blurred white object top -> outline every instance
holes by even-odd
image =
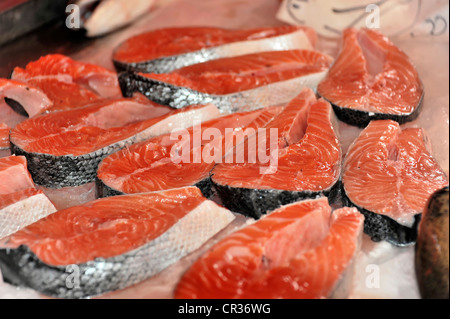
[[[377,29],[387,36],[396,36],[405,35],[413,37],[427,37],[436,40],[449,41],[449,0],[362,0],[358,1],[352,0],[283,0],[276,18],[284,22],[295,25],[306,25],[315,29],[320,36],[331,38],[340,37],[342,31],[349,27]]]

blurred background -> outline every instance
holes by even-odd
[[[29,0],[0,0],[0,77],[7,77],[12,68],[34,59],[50,52],[66,54],[72,54],[90,45],[94,38],[102,37],[116,31],[124,28],[153,12],[162,6],[169,5],[173,0]]]

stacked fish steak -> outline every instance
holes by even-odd
[[[314,49],[317,41],[314,30],[304,27],[288,27],[233,30],[194,27],[162,29],[136,36],[124,42],[114,51],[113,62],[120,73],[58,55],[49,55],[14,71],[10,79],[0,80],[0,94],[6,101],[4,105],[26,118],[17,122],[19,116],[0,126],[9,138],[0,138],[25,165],[35,184],[54,189],[82,186],[96,181],[98,199],[82,205],[38,216],[30,223],[0,236],[0,268],[5,281],[15,285],[29,287],[49,296],[60,298],[87,298],[123,289],[152,277],[197,250],[223,230],[221,239],[186,271],[174,292],[174,298],[345,298],[351,283],[351,274],[364,232],[376,240],[386,240],[396,245],[410,245],[416,241],[419,218],[430,195],[448,184],[448,179],[432,156],[422,129],[401,129],[400,124],[418,117],[424,88],[410,59],[386,38],[375,31],[349,29],[344,34],[343,48],[337,60]],[[339,137],[339,121],[365,128],[344,155]],[[237,215],[244,215],[249,222],[232,234],[226,231]],[[9,202],[20,202],[8,194]],[[6,218],[6,226],[14,222]]]
[[[115,51],[114,60],[119,69],[127,71],[120,74],[119,80],[124,96],[131,96],[135,92],[140,92],[155,102],[175,108],[180,108],[194,104],[214,103],[223,113],[230,113],[254,110],[259,108],[287,103],[297,95],[302,87],[316,88],[318,83],[322,80],[332,62],[332,58],[313,49],[317,41],[315,32],[309,28],[293,27],[280,27],[241,31],[234,31],[211,28],[193,28],[160,30],[141,35],[126,41]],[[139,52],[142,43],[156,43],[143,53]],[[163,46],[165,41],[172,42]]]
[[[356,206],[366,215],[365,230],[375,241],[386,240],[399,246],[414,245],[417,238],[417,228],[428,199],[438,190],[448,185],[448,178],[433,156],[425,131],[419,128],[413,129],[402,129],[401,125],[417,119],[423,106],[424,86],[414,65],[408,56],[386,37],[374,30],[349,28],[343,34],[341,52],[326,77],[318,86],[318,94],[332,104],[339,119],[346,123],[364,129],[350,147],[344,160],[342,179],[344,199],[345,204]]]

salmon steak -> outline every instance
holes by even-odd
[[[124,72],[119,75],[119,81],[124,95],[129,97],[136,92],[144,94],[151,100],[157,103],[175,108],[180,108],[194,104],[214,103],[224,113],[244,112],[265,107],[286,104],[297,95],[305,87],[316,89],[317,85],[325,76],[332,62],[332,58],[316,51],[308,50],[290,50],[286,51],[273,51],[251,54],[235,57],[218,59],[185,67],[166,74],[151,74]]]
[[[417,224],[430,196],[435,192],[448,185],[448,178],[433,157],[428,145],[426,136],[423,129],[411,128],[402,129],[397,122],[390,120],[372,121],[351,146],[344,161],[342,181],[345,194],[350,204],[356,206],[366,216],[365,231],[375,241],[385,240],[396,245],[409,245],[414,244],[417,238]]]
[[[53,204],[42,191],[36,189],[35,185],[27,168],[27,162],[24,157],[12,156],[0,158],[0,238],[6,237],[31,224],[55,212],[56,210]]]
[[[251,125],[262,125],[269,121],[281,108],[277,106],[263,110],[259,110],[245,113],[236,113],[205,122],[174,134],[169,134],[151,139],[134,145],[111,155],[104,159],[100,165],[97,173],[98,195],[104,197],[123,194],[129,194],[158,191],[189,186],[197,186],[207,198],[213,197],[214,193],[210,178],[210,172],[214,167],[231,148],[235,144],[244,140],[243,130]]]
[[[275,117],[265,126],[262,134],[256,134],[250,137],[226,156],[224,162],[217,165],[213,170],[211,174],[212,181],[219,196],[226,207],[231,210],[257,219],[267,212],[301,199],[312,198],[322,195],[333,197],[340,178],[342,157],[342,149],[337,135],[338,129],[336,120],[331,105],[327,102],[317,98],[311,89],[305,89],[286,106],[282,112]]]
[[[343,37],[343,45],[339,56],[329,71],[328,76],[318,85],[318,94],[333,104],[338,118],[349,124],[364,128],[373,120],[382,120],[387,119],[394,120],[402,124],[416,119],[420,113],[424,92],[424,87],[419,76],[418,72],[410,58],[385,36],[375,30],[365,29],[359,30],[353,28],[345,30]]]
[[[46,98],[52,102],[51,106],[43,111],[58,111],[71,109],[85,106],[104,99],[122,97],[116,73],[105,68],[92,64],[76,61],[63,55],[55,54],[51,54],[40,58],[39,60],[31,62],[24,68],[16,67],[12,73],[11,79],[37,88],[45,94]],[[17,102],[26,110],[34,106],[13,99],[13,102]],[[36,99],[34,103],[38,103],[42,100]],[[19,98],[26,98],[19,95]]]
[[[23,122],[11,131],[11,141],[13,154],[22,155],[28,159],[30,172],[36,184],[49,188],[75,187],[94,182],[98,166],[102,159],[111,154],[133,144],[147,139],[191,126],[194,121],[202,122],[220,116],[219,110],[214,105],[194,106],[180,110],[175,110],[151,103],[146,99],[141,100],[137,98],[131,99],[120,99],[104,100],[85,107],[67,111],[54,112],[36,117]]]
[[[364,217],[354,208],[343,208],[333,212],[326,198],[299,202],[282,207],[253,224],[245,227],[226,237],[198,259],[180,280],[174,294],[177,299],[319,299],[339,297],[337,288],[345,278],[347,271],[351,271],[352,262],[359,250],[363,229]]]
[[[180,68],[217,59],[268,51],[302,49],[314,50],[317,42],[317,36],[314,30],[308,27],[288,26],[240,30],[225,29],[209,27],[191,27],[159,29],[134,36],[127,40],[115,49],[112,57],[117,70],[148,73],[168,73]]]
[[[21,286],[28,287],[46,295],[57,298],[84,298],[102,295],[107,292],[123,289],[153,276],[185,256],[200,248],[204,243],[234,220],[234,216],[231,212],[204,198],[198,188],[189,187],[162,192],[110,197],[60,211],[24,229],[5,239],[4,246],[9,248],[0,249],[0,268],[6,282]],[[24,265],[20,260],[28,260]]]

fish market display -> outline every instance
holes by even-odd
[[[430,196],[436,191],[448,185],[448,178],[439,166],[428,149],[425,133],[422,129],[408,128],[402,129],[397,122],[390,120],[372,121],[351,146],[345,159],[342,180],[345,193],[350,202],[361,210],[366,216],[365,232],[375,240],[386,240],[397,245],[404,245],[413,244],[417,237],[417,216],[423,212]]]
[[[0,79],[0,100],[4,98],[7,104],[16,112],[24,116],[31,117],[43,113],[53,106],[53,103],[41,89],[32,85],[18,81],[5,79]]]
[[[340,179],[342,153],[341,146],[337,136],[337,129],[333,111],[331,105],[323,100],[317,100],[313,91],[305,88],[298,96],[287,105],[283,111],[264,127],[266,130],[264,134],[258,134],[247,140],[247,146],[237,147],[233,154],[227,156],[225,162],[216,166],[212,172],[212,180],[223,203],[229,209],[252,217],[259,218],[268,211],[304,198],[313,198],[319,195],[330,195]],[[267,159],[253,151],[255,145],[268,145],[272,143],[265,141],[273,129],[277,129],[276,142],[277,148],[273,149],[267,155],[266,148],[262,150]],[[247,153],[244,149],[251,149]],[[230,156],[234,159],[229,160]]]
[[[263,125],[272,119],[281,110],[280,106],[266,109],[244,113],[237,113],[202,123],[183,132],[181,142],[178,134],[161,136],[132,146],[109,156],[100,165],[98,171],[99,195],[104,196],[149,192],[195,185],[200,188],[206,197],[211,197],[213,193],[210,177],[210,172],[216,164],[221,162],[224,155],[235,145],[243,141],[245,137],[244,131],[249,127]]]
[[[355,16],[336,31],[322,18],[311,24],[310,6],[301,0],[230,1],[226,0],[67,0],[65,17],[54,25],[48,25],[0,49],[0,135],[0,299],[46,298],[143,299],[381,299],[448,298],[448,99],[447,80],[448,34],[446,39],[444,11],[435,10],[434,1],[396,1],[422,3],[414,30],[395,35],[377,32],[378,12],[387,3],[351,4],[351,0],[329,1],[335,15]],[[274,19],[278,6],[286,6],[292,19],[309,17],[294,27]],[[322,25],[334,37],[319,37],[314,25]],[[195,307],[188,303],[174,311],[188,313]],[[215,308],[206,306],[209,317]],[[365,22],[370,29],[358,29]],[[226,303],[240,307],[246,303]]]
[[[426,299],[449,299],[449,188],[447,187],[434,193],[428,202],[419,227],[416,249],[415,263],[416,273],[422,297]]]
[[[128,71],[148,73],[167,73],[187,66],[212,60],[267,51],[303,49],[311,50],[315,48],[317,40],[316,31],[307,27],[283,26],[274,28],[263,28],[244,30],[233,30],[209,27],[191,27],[159,29],[135,36],[122,43],[114,52],[113,56],[114,64],[119,71]]]
[[[203,197],[199,189],[194,187],[170,190],[171,191],[112,197],[95,201],[82,206],[60,211],[28,227],[8,238],[6,243],[10,248],[0,250],[0,267],[6,281],[17,285],[29,287],[50,296],[65,298],[77,298],[97,296],[107,292],[125,288],[151,277],[198,248],[234,220],[234,215]],[[26,264],[21,263],[26,259]]]
[[[282,207],[257,222],[233,233],[218,243],[209,251],[198,259],[182,278],[175,291],[175,298],[184,299],[319,299],[332,297],[340,283],[358,251],[362,234],[364,217],[356,209],[344,208],[333,212],[326,198],[301,202]]]
[[[332,58],[317,51],[305,50],[291,50],[264,52],[229,58],[218,59],[185,67],[166,74],[149,74],[126,72],[120,74],[119,80],[124,96],[131,96],[135,92],[139,92],[145,95],[152,101],[175,108],[180,108],[194,104],[213,103],[226,113],[249,111],[268,106],[280,105],[288,102],[292,99],[305,87],[316,89],[318,83],[324,78],[329,67],[332,62]]]
[[[119,87],[116,73],[99,66],[74,60],[68,57],[57,54],[51,54],[43,57],[36,61],[30,62],[24,69],[19,67],[15,68],[10,79],[17,81],[39,88],[53,104],[46,111],[59,111],[82,107],[107,98],[118,98],[122,96]],[[22,105],[25,110],[32,106]]]
[[[54,206],[42,191],[37,190],[27,169],[27,163],[24,157],[9,156],[11,157],[0,158],[0,238],[10,235],[19,230],[56,211]]]
[[[318,85],[318,93],[334,105],[335,111],[339,119],[352,125],[363,127],[367,126],[371,120],[389,119],[397,121],[401,124],[416,119],[420,113],[424,92],[424,88],[416,69],[408,56],[398,48],[386,37],[374,30],[364,29],[359,30],[351,28],[345,31],[343,37],[343,46],[340,55],[330,70],[325,80]]]
[[[172,132],[174,130],[190,127],[194,121],[201,122],[220,116],[218,109],[214,105],[194,106],[180,110],[173,110],[169,108],[148,103],[146,99],[144,104],[138,99],[123,99],[104,100],[86,107],[67,111],[54,112],[36,117],[23,122],[11,131],[11,141],[13,153],[27,157],[29,164],[29,169],[35,182],[42,186],[50,188],[58,188],[79,186],[95,181],[96,173],[99,164],[104,157],[132,144],[153,137]]]

